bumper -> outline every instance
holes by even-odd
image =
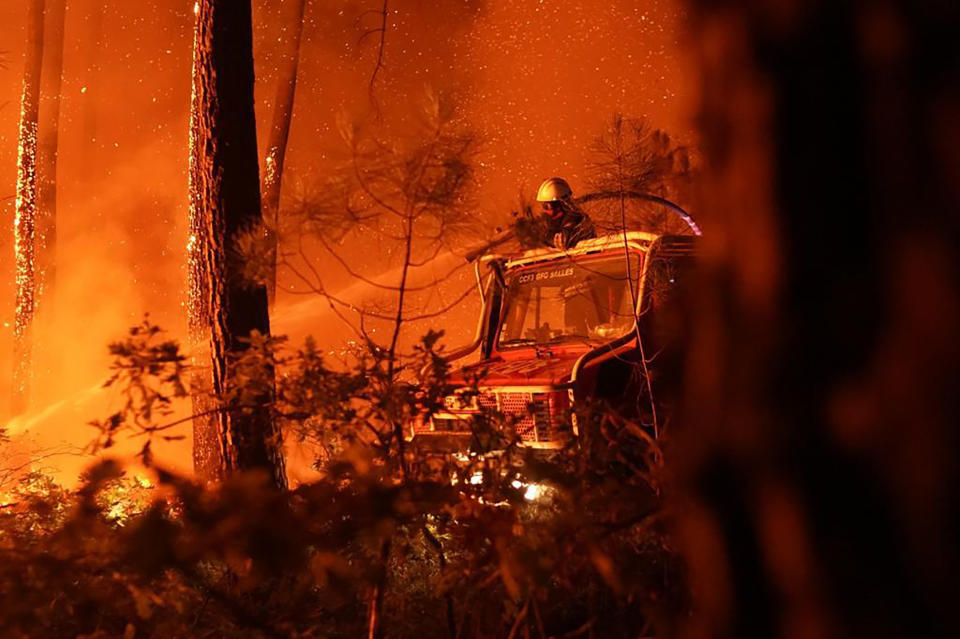
[[[574,431],[570,419],[571,393],[567,388],[539,387],[504,387],[483,389],[473,392],[461,391],[445,398],[445,410],[419,420],[411,426],[410,436],[415,441],[436,439],[440,442],[458,442],[462,449],[469,445],[471,438],[484,429],[497,428],[512,430],[521,445],[533,448],[555,449],[563,447]]]

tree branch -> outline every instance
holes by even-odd
[[[389,0],[383,0],[382,7],[380,12],[381,18],[381,26],[377,29],[372,30],[374,33],[379,31],[380,35],[378,46],[376,62],[370,78],[368,92],[370,102],[379,120],[381,112],[375,96],[375,85],[379,72],[384,68],[384,54],[387,29],[388,9]]]

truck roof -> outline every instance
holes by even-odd
[[[505,267],[508,269],[577,256],[601,253],[614,250],[623,250],[624,244],[624,233],[615,233],[579,242],[575,247],[565,250],[542,248],[528,250],[520,255],[507,260]],[[646,251],[652,243],[659,239],[673,249],[685,252],[692,250],[695,236],[673,235],[662,235],[654,233],[639,231],[627,231],[626,236],[627,246],[632,249]]]

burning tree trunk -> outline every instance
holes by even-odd
[[[685,525],[698,609],[689,637],[825,637],[960,636],[960,618],[956,613],[960,488],[958,469],[960,278],[956,249],[960,245],[958,120],[957,3],[817,3],[800,4],[701,2],[697,38],[702,48],[704,95],[703,132],[708,161],[702,203],[706,259],[690,361],[686,442],[682,448],[693,504]]]
[[[276,288],[277,249],[282,176],[294,105],[306,0],[291,0],[294,14],[290,22],[291,32],[289,37],[283,38],[284,49],[281,53],[281,70],[278,77],[273,116],[269,140],[264,161],[263,194],[264,212],[271,235],[268,270],[268,294],[271,306],[275,298]]]
[[[35,267],[35,229],[37,209],[37,163],[39,96],[43,54],[44,0],[30,0],[28,8],[26,59],[20,112],[16,209],[14,225],[16,303],[14,331],[14,364],[12,409],[15,415],[25,410],[28,402],[31,371],[31,331],[33,322],[36,286]]]
[[[216,450],[198,450],[194,456],[200,475],[217,476],[238,470],[265,469],[279,486],[285,485],[279,433],[272,419],[272,367],[269,383],[246,388],[233,362],[249,348],[249,339],[256,333],[269,337],[266,287],[247,279],[237,240],[261,222],[258,164],[254,111],[251,7],[249,0],[201,0],[196,4],[197,16],[194,50],[190,180],[191,214],[190,264],[191,268],[191,328],[195,339],[204,334],[209,338],[212,391],[223,406],[211,420],[198,419],[195,423],[197,449],[216,443]],[[235,399],[243,394],[242,407]]]
[[[42,119],[39,149],[39,181],[36,236],[37,264],[37,305],[49,305],[55,284],[56,260],[57,170],[65,24],[66,0],[48,0],[43,64],[42,107],[40,113]]]

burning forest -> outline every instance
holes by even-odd
[[[0,208],[5,214],[0,292],[6,300],[0,346],[0,637],[250,637],[486,638],[953,637],[957,635],[960,380],[960,216],[960,59],[955,38],[960,12],[948,2],[749,4],[692,0],[570,1],[256,0],[23,0],[0,8]]]

